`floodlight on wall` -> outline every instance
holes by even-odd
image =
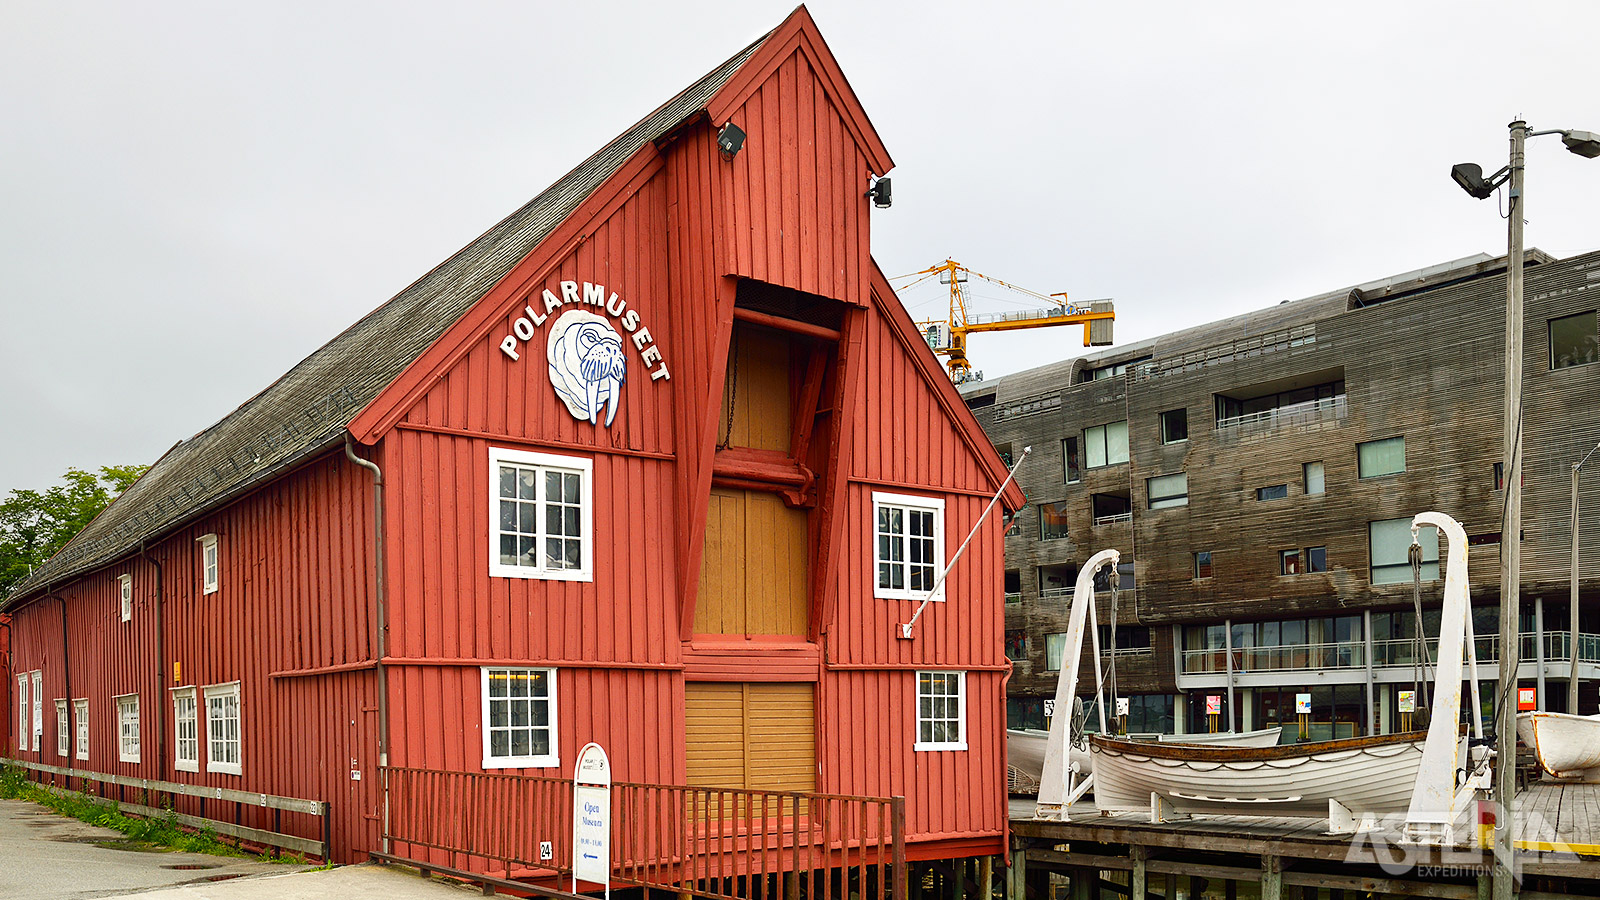
[[[1570,130],[1562,132],[1563,142],[1571,153],[1587,158],[1595,158],[1600,157],[1600,138],[1591,132]]]
[[[888,208],[892,205],[891,180],[885,176],[873,180],[871,186],[864,196],[871,198],[875,207],[880,208]]]
[[[1493,178],[1488,179],[1484,178],[1481,166],[1475,163],[1462,163],[1454,165],[1451,171],[1452,179],[1468,194],[1478,199],[1485,199],[1492,195],[1499,182]]]
[[[717,144],[722,157],[726,160],[732,160],[742,147],[747,135],[740,127],[729,121],[719,131],[717,137]]]

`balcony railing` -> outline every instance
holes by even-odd
[[[1355,668],[1365,667],[1365,647],[1361,641],[1350,642],[1242,647],[1232,649],[1235,672],[1255,672]],[[1417,663],[1418,644],[1411,638],[1376,640],[1372,642],[1372,662],[1375,667],[1411,667]],[[1227,650],[1216,648],[1183,651],[1183,674],[1219,673],[1227,670]],[[1544,633],[1546,662],[1570,662],[1570,632],[1561,631]],[[1485,635],[1474,639],[1479,665],[1497,663],[1499,658],[1499,635]],[[1600,634],[1579,633],[1580,662],[1600,664]],[[1537,634],[1523,632],[1519,644],[1519,660],[1531,663],[1536,657]],[[1429,639],[1429,661],[1437,662],[1437,639]]]
[[[1126,512],[1103,515],[1094,517],[1093,524],[1097,526],[1128,522],[1132,522],[1132,512]]]
[[[1009,606],[1019,604],[1022,602],[1022,594],[1019,592],[1009,592],[1004,595],[1004,603]]]
[[[1341,394],[1334,397],[1302,402],[1253,413],[1219,419],[1216,424],[1218,431],[1231,431],[1236,434],[1246,434],[1270,431],[1284,426],[1311,424],[1345,418],[1348,410],[1347,395]]]

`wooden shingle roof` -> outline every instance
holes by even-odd
[[[52,558],[13,590],[0,609],[10,608],[62,581],[137,552],[141,542],[158,538],[242,496],[343,441],[351,420],[455,323],[473,305],[637,152],[704,112],[707,104],[771,36],[771,31],[679,93],[470,244],[308,356],[278,380],[205,431],[172,447],[148,472]]]

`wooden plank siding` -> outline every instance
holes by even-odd
[[[333,666],[371,664],[371,477],[339,456],[327,456],[146,549],[159,562],[165,661],[156,656],[157,567],[143,557],[129,558],[59,588],[14,612],[17,671],[42,670],[46,700],[43,749],[17,754],[32,761],[114,774],[328,801],[331,806],[334,857],[346,859],[375,844],[378,806],[374,679],[370,668],[300,677],[291,674]],[[241,775],[207,772],[203,686],[240,682]],[[177,771],[172,764],[172,687],[197,687],[200,772]],[[89,759],[57,757],[55,698],[89,699]],[[137,693],[140,705],[140,762],[120,763],[115,696]],[[218,534],[218,591],[202,594],[199,535]],[[135,601],[131,621],[122,623],[118,576],[131,574]],[[275,831],[269,810],[244,809],[242,825]],[[308,817],[297,825],[302,836],[320,838],[320,823]],[[180,797],[177,810],[199,815],[199,801]],[[209,815],[231,815],[231,808],[212,805]],[[353,781],[352,768],[367,776]]]

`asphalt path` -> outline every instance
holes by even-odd
[[[88,900],[92,898],[137,896],[145,900],[313,900],[332,896],[352,900],[462,900],[464,887],[421,878],[404,870],[368,865],[342,867],[324,871],[254,859],[136,848],[119,832],[69,819],[31,802],[0,799],[0,898],[7,900]]]

